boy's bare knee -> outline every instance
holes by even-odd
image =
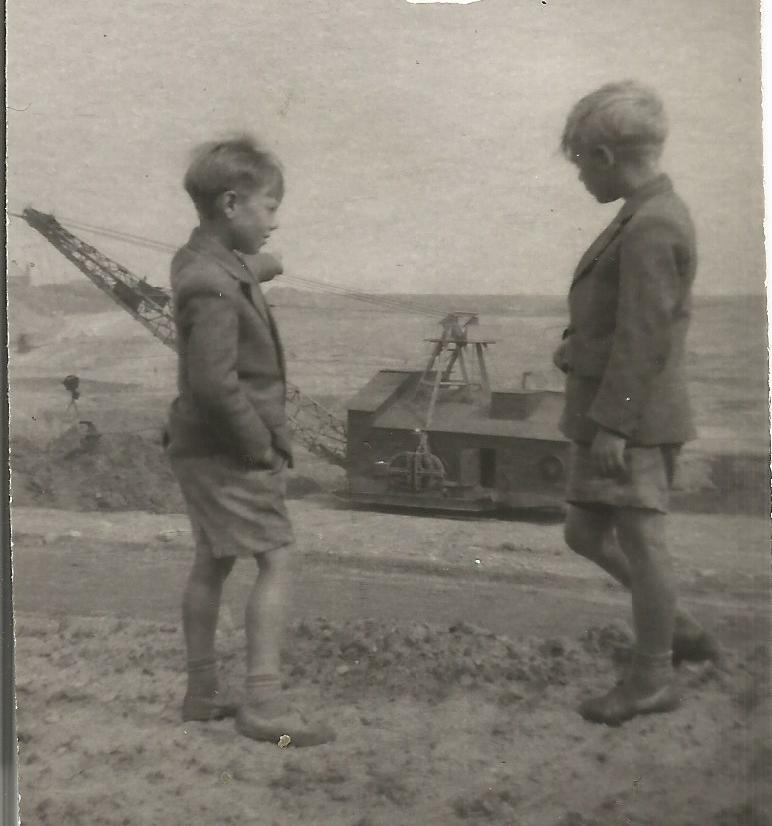
[[[191,577],[198,580],[203,580],[209,582],[221,582],[225,580],[230,573],[235,563],[235,557],[226,557],[218,558],[210,556],[198,556],[195,561],[191,573]]]
[[[581,548],[586,544],[584,527],[581,512],[573,506],[569,506],[567,513],[563,531],[565,543],[574,551],[581,553]]]
[[[616,525],[617,533],[621,541],[633,542],[637,544],[655,544],[664,543],[665,535],[665,514],[657,511],[635,508],[622,508],[617,511]]]
[[[564,526],[564,539],[569,548],[580,555],[590,558],[594,558],[603,551],[603,545],[609,529],[608,521],[603,514],[572,506],[568,510],[567,516]]]
[[[585,533],[580,526],[573,521],[567,520],[564,525],[564,539],[567,546],[572,550],[578,553],[582,553],[587,544]]]
[[[256,555],[255,557],[259,571],[259,576],[263,578],[279,578],[287,575],[291,562],[291,545],[286,545],[271,551]]]
[[[653,557],[660,556],[667,553],[665,533],[665,514],[656,511],[640,509],[629,508],[620,510],[617,516],[616,527],[619,543],[631,562],[640,561]]]

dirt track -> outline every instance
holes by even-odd
[[[585,724],[574,711],[580,697],[608,686],[629,655],[626,596],[559,547],[559,526],[461,522],[331,510],[311,501],[292,505],[301,545],[293,607],[296,616],[285,654],[286,676],[340,731],[338,743],[310,750],[282,750],[235,737],[230,722],[183,727],[177,715],[184,669],[177,615],[179,592],[190,555],[184,519],[166,516],[106,514],[82,515],[19,509],[15,554],[22,810],[26,823],[166,824],[217,823],[412,826],[481,823],[533,826],[725,826],[768,824],[772,791],[769,784],[768,591],[763,587],[765,522],[743,519],[728,525],[712,517],[678,517],[675,546],[685,599],[730,648],[724,671],[708,666],[682,666],[677,673],[685,705],[672,715],[634,721],[619,730]],[[240,612],[250,570],[242,563],[229,588],[218,645],[225,680],[238,688],[242,679]],[[357,556],[340,545],[338,532],[369,537]],[[388,562],[382,556],[401,549],[401,560]]]
[[[377,560],[373,558],[307,555],[297,558],[297,575],[292,596],[293,614],[304,617],[324,616],[339,622],[368,617],[391,623],[407,618],[413,621],[448,625],[461,618],[500,634],[569,635],[584,627],[627,617],[629,610],[627,595],[587,566],[589,577],[550,575],[533,560],[529,566],[500,573],[448,567],[444,569],[413,560]],[[15,560],[15,603],[17,611],[37,613],[43,605],[47,616],[95,616],[134,617],[161,622],[177,622],[180,589],[188,568],[188,554],[164,547],[149,548],[129,543],[104,544],[65,536],[53,541],[49,536],[47,543],[28,537],[18,542]],[[759,620],[763,616],[765,592],[748,588],[748,578],[734,578],[735,592],[727,584],[718,592],[693,583],[682,598],[698,613],[707,614],[731,643],[765,640],[766,632]],[[252,579],[251,566],[243,562],[227,585],[225,608],[238,620]]]

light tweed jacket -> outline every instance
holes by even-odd
[[[582,258],[576,270],[569,294],[570,324],[566,332],[562,368],[567,372],[565,408],[561,426],[565,435],[577,443],[591,443],[599,426],[625,436],[629,445],[652,445],[682,443],[696,436],[684,377],[685,341],[692,308],[691,291],[696,269],[695,231],[687,207],[674,192],[669,178],[663,174],[634,194]]]

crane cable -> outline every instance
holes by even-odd
[[[336,283],[284,273],[282,280],[306,287],[314,287],[331,295],[336,295],[383,307],[388,310],[422,315],[436,319],[443,317],[447,314],[418,304],[354,290]],[[171,244],[144,236],[64,218],[56,218],[58,222],[66,226],[111,238],[126,243],[160,252],[176,252],[178,248]],[[8,216],[25,219],[25,216],[21,213],[9,211]]]

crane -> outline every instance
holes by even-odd
[[[176,335],[170,291],[149,283],[66,229],[54,216],[28,207],[21,215],[28,225],[38,232],[85,275],[91,282],[169,348],[176,349]],[[346,425],[332,412],[291,383],[287,383],[287,411],[290,427],[296,440],[312,453],[342,467],[346,465]]]

